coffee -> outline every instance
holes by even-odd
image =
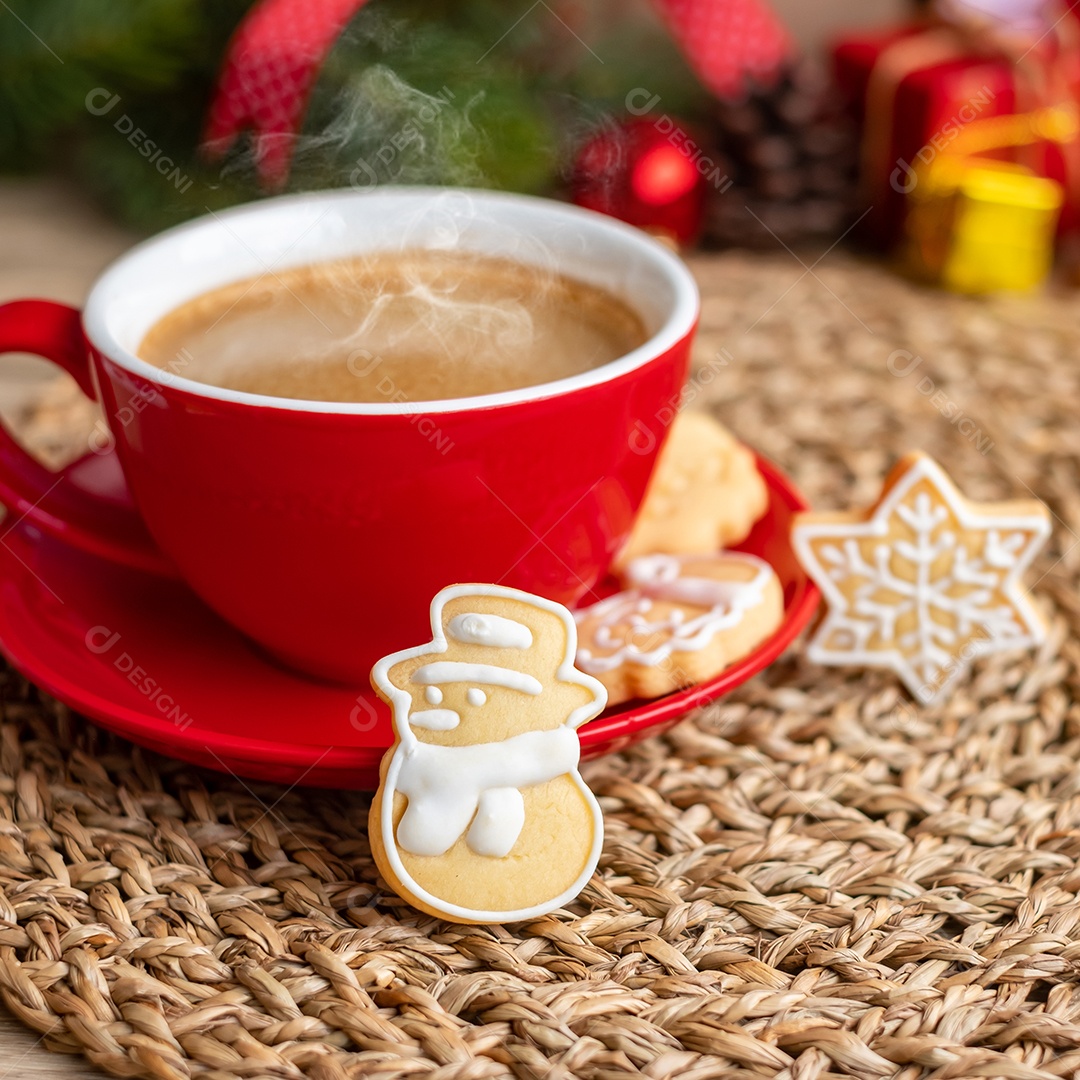
[[[499,258],[420,250],[372,255],[278,271],[211,290],[173,310],[150,329],[137,351],[144,360],[175,374],[217,387],[277,397],[342,402],[420,401],[469,397],[543,384],[599,367],[640,346],[648,336],[638,314],[612,293],[557,273]]]

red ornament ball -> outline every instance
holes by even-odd
[[[646,230],[673,238],[681,244],[690,244],[701,234],[707,194],[707,176],[714,163],[688,128],[664,114],[656,118],[633,118],[608,126],[590,138],[577,155],[573,170],[572,199],[577,205],[603,212]]]

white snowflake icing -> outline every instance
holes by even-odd
[[[1020,577],[1050,531],[1045,513],[998,515],[972,511],[937,464],[923,456],[903,474],[866,522],[808,522],[796,524],[792,540],[801,562],[823,591],[830,610],[807,649],[814,662],[892,667],[918,699],[928,703],[944,693],[979,654],[1039,644],[1045,633],[1021,586]],[[911,536],[888,537],[894,515]]]

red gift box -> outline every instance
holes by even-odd
[[[847,37],[834,45],[832,56],[836,82],[863,127],[862,181],[864,204],[872,207],[859,225],[864,239],[878,248],[889,248],[902,236],[906,196],[916,179],[912,170],[947,152],[965,127],[973,121],[1014,114],[1061,102],[1047,99],[1012,61],[1001,55],[979,55],[965,50],[961,37],[940,24],[923,23]],[[1059,224],[1059,234],[1077,229],[1080,170],[1072,161],[1077,155],[1077,145],[1043,142],[984,155],[1015,161],[1065,185],[1066,203]],[[1057,51],[1055,84],[1067,84],[1072,101],[1077,100],[1074,58],[1069,54],[1070,73],[1063,73],[1063,54],[1054,41],[1048,48],[1028,58],[1030,63],[1046,63],[1049,52]]]

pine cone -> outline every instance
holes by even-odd
[[[805,61],[789,66],[773,86],[751,87],[743,100],[717,102],[715,136],[717,146],[731,164],[731,186],[714,194],[707,212],[707,236],[719,244],[755,247],[775,246],[770,230],[788,245],[815,236],[839,236],[849,222],[855,201],[857,156],[857,130],[823,72]]]

